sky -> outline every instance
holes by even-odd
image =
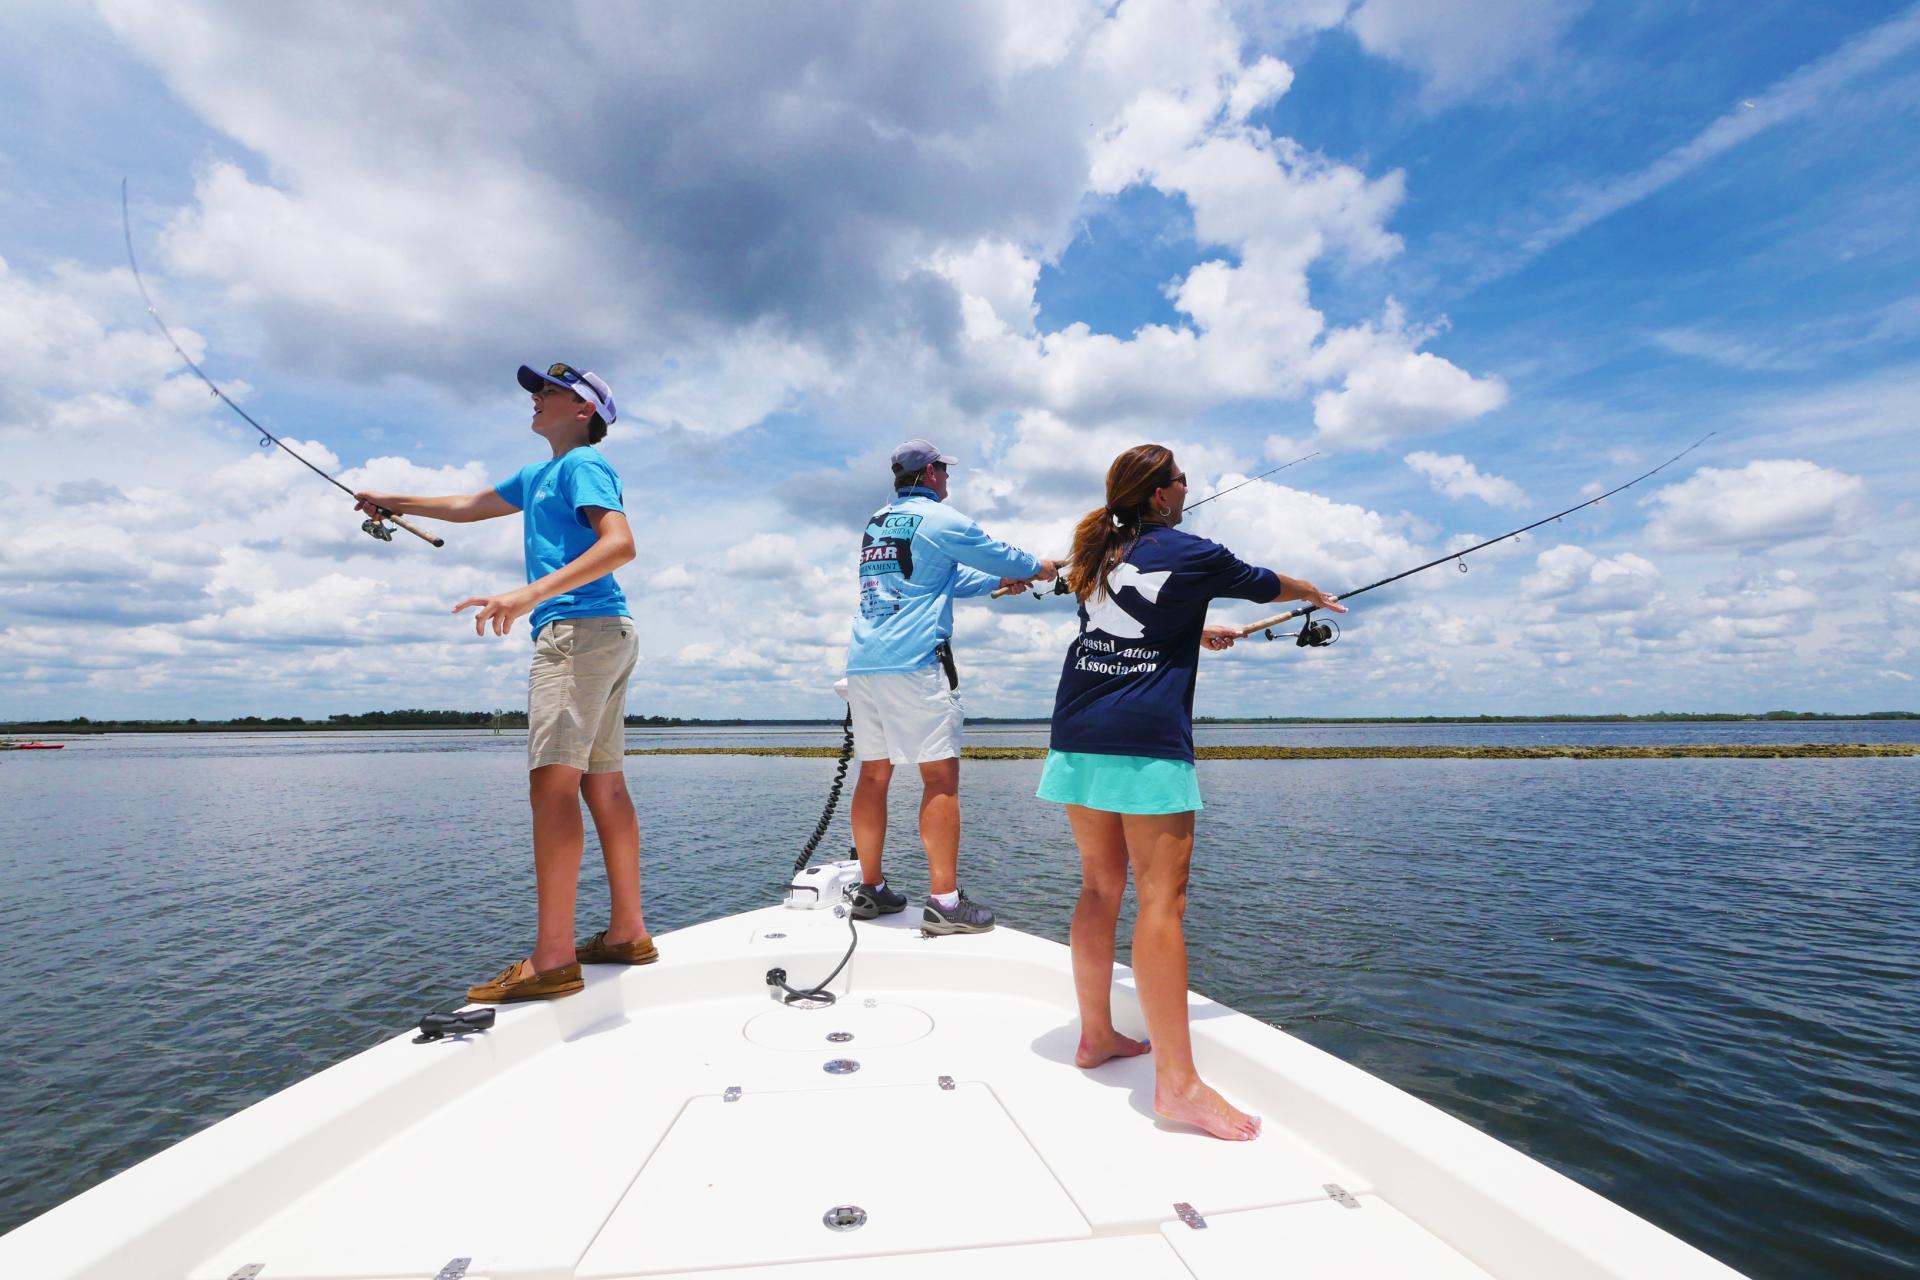
[[[642,635],[631,714],[836,718],[864,518],[889,498],[892,446],[919,435],[958,457],[949,501],[998,539],[1058,557],[1120,450],[1150,440],[1173,448],[1197,500],[1296,457],[1315,456],[1197,510],[1186,527],[1252,561],[1340,593],[1565,509],[1707,442],[1629,491],[1514,540],[1358,598],[1331,649],[1252,641],[1203,659],[1197,715],[1305,716],[1915,710],[1920,694],[1920,4],[1764,1],[1356,0],[879,3],[266,5],[198,0],[14,1],[0,16],[0,292],[0,719],[261,716],[524,706],[528,635],[477,638],[452,603],[524,582],[517,518],[443,527],[446,546],[366,538],[346,497],[258,437],[184,368],[144,311],[126,261],[121,180],[142,275],[166,324],[234,401],[348,486],[414,493],[477,493],[545,455],[514,369],[563,360],[607,377],[622,411],[602,450],[622,475],[639,557],[619,573]],[[1065,598],[961,603],[955,637],[970,715],[1046,715],[1075,617]],[[1272,610],[1221,600],[1211,618],[1241,624]]]

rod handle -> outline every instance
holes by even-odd
[[[428,533],[414,526],[398,515],[390,515],[389,519],[397,526],[413,534],[437,548],[444,546],[444,540]]]
[[[1291,611],[1256,621],[1236,629],[1237,637],[1243,639],[1271,627],[1284,623],[1311,611],[1307,608],[1299,608]]]
[[[1022,593],[1028,589],[1026,585],[998,587],[991,592],[989,598],[998,600],[1005,597]],[[1067,565],[1069,557],[1062,557],[1053,559],[1057,574]]]

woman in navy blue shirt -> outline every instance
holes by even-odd
[[[1156,1112],[1228,1140],[1257,1137],[1260,1120],[1235,1108],[1199,1078],[1193,1063],[1187,1015],[1188,972],[1183,921],[1199,794],[1193,765],[1192,706],[1199,650],[1231,647],[1234,632],[1205,624],[1209,601],[1221,597],[1263,602],[1304,601],[1340,613],[1346,609],[1312,584],[1245,564],[1220,545],[1177,530],[1188,487],[1170,450],[1150,443],[1124,451],[1108,470],[1105,505],[1085,515],[1075,530],[1069,580],[1079,599],[1080,631],[1069,649],[1058,688],[1048,756],[1038,795],[1065,804],[1082,860],[1083,886],[1071,924],[1073,963],[1082,1027],[1075,1063],[1084,1068],[1154,1049]],[[1117,919],[1131,863],[1139,902],[1131,959],[1150,1040],[1120,1036],[1111,1019],[1111,980]]]

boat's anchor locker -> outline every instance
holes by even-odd
[[[690,1099],[582,1259],[576,1274],[584,1280],[847,1257],[1087,1239],[1093,1231],[989,1088],[976,1082],[861,1087],[849,1079],[826,1088],[762,1093],[749,1088],[732,1104],[712,1095]],[[874,1160],[871,1146],[891,1140],[883,1134],[849,1142],[822,1118],[849,1114],[885,1117],[887,1133],[897,1135],[898,1159]],[[815,1047],[830,1029],[816,1016]]]

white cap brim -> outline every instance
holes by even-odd
[[[517,375],[517,382],[530,393],[543,384],[556,386],[573,393],[592,404],[602,419],[610,425],[616,420],[616,411],[610,389],[602,378],[589,371],[581,371],[581,382],[570,384],[549,376],[543,371],[522,364]]]

